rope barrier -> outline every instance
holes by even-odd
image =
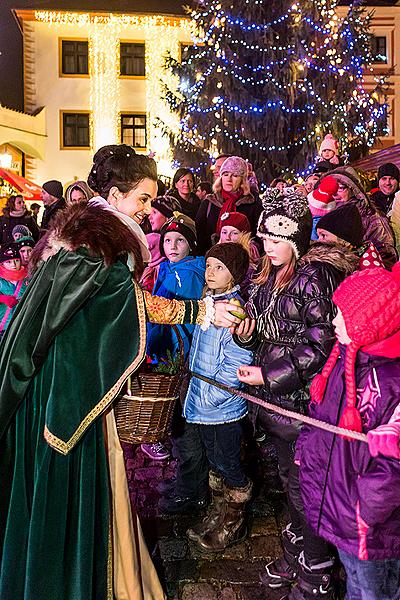
[[[194,372],[188,371],[192,376],[231,394],[240,396],[251,402],[280,415],[299,421],[326,431],[362,442],[367,443],[367,438],[366,434],[350,430],[318,420],[314,418],[289,410],[283,408],[265,401],[240,389],[225,385],[212,379]]]

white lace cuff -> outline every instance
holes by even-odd
[[[206,296],[202,299],[205,305],[206,311],[201,328],[203,331],[207,331],[211,324],[214,323],[215,317],[215,310],[214,301],[211,296]]]

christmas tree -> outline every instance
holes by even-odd
[[[386,107],[384,95],[384,80],[376,81],[374,91],[366,91],[363,76],[371,61],[369,26],[370,17],[359,4],[352,4],[343,18],[335,12],[336,3],[328,0],[231,0],[197,0],[191,13],[196,33],[194,45],[186,48],[180,62],[168,57],[166,66],[179,78],[177,90],[165,89],[165,98],[172,110],[178,113],[180,120],[179,133],[169,131],[177,163],[201,169],[220,153],[241,155],[252,163],[260,180],[265,182],[282,173],[305,174],[311,170],[320,142],[326,133],[331,133],[339,140],[341,152],[353,160],[366,153],[386,125]]]

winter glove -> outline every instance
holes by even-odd
[[[0,293],[0,303],[6,304],[8,308],[12,308],[16,306],[18,303],[18,301],[14,296],[10,295],[1,295]]]
[[[380,426],[375,429],[368,432],[367,437],[370,452],[373,457],[375,457],[379,454],[393,458],[400,459],[400,421],[389,423]]]

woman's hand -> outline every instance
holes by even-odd
[[[243,312],[243,316],[245,313],[238,305],[230,303],[226,301],[221,301],[219,302],[215,302],[214,306],[215,310],[214,325],[218,327],[222,327],[231,328],[235,329],[238,324],[241,323],[241,319],[232,315],[230,311],[234,311],[238,313]]]
[[[247,341],[251,338],[256,326],[256,320],[247,317],[235,328],[234,333],[243,341]]]
[[[249,385],[257,386],[260,385],[264,385],[264,380],[261,369],[260,367],[252,366],[247,366],[245,365],[238,368],[237,372],[237,376],[240,381]]]

